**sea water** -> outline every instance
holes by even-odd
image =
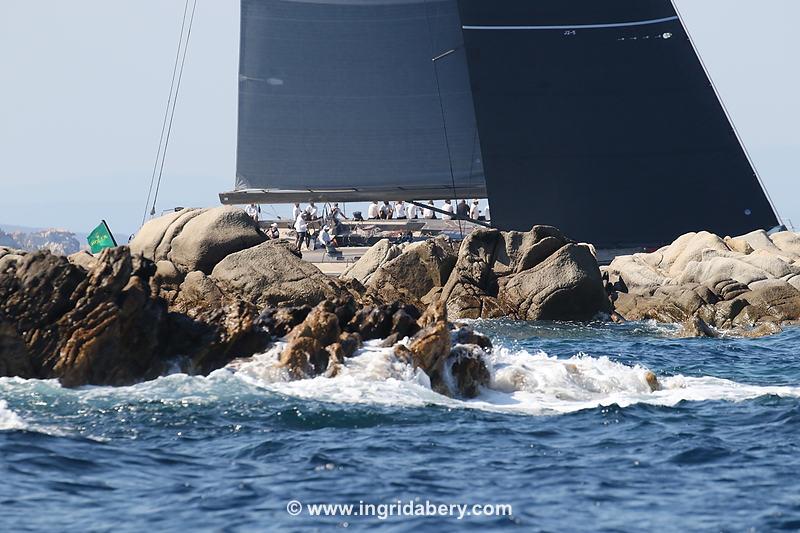
[[[369,342],[335,377],[292,382],[276,362],[281,345],[248,360],[237,361],[207,377],[174,374],[134,386],[64,389],[57,382],[0,378],[0,529],[7,531],[43,530],[54,531],[251,531],[355,529],[429,531],[517,529],[521,531],[763,531],[800,529],[800,328],[762,339],[679,339],[675,327],[651,324],[595,325],[477,321],[473,326],[492,337],[496,349],[488,357],[492,384],[473,400],[451,399],[432,392],[427,375],[396,359],[390,350]],[[646,373],[657,374],[661,389],[652,392]],[[321,510],[316,504],[354,506]]]

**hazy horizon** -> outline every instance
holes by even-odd
[[[6,80],[0,97],[0,226],[58,227],[86,233],[105,218],[120,240],[137,229],[142,217],[168,91],[184,0],[121,0],[113,3],[99,0],[43,1],[5,0],[0,5],[0,68]],[[796,127],[800,120],[800,69],[796,68],[800,39],[793,25],[800,16],[800,3],[795,0],[766,0],[756,4],[745,0],[680,0],[676,2],[740,134],[781,216],[800,226],[800,130]],[[239,2],[207,2],[199,1],[159,202],[159,211],[176,206],[219,206],[218,193],[233,188],[235,165],[239,13]],[[289,206],[275,207],[277,214],[287,215]],[[274,212],[264,205],[265,216]]]

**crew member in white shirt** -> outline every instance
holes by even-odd
[[[490,215],[490,209],[488,205],[487,206],[484,211],[484,218],[486,221],[490,221],[491,220]]]
[[[423,213],[423,217],[426,219],[436,219],[436,214],[434,210],[432,209],[425,209]],[[427,205],[434,206],[435,206],[434,201],[430,200]]]
[[[260,206],[254,204],[250,204],[245,210],[248,215],[253,218],[256,223],[260,222],[259,221],[261,210]]]
[[[396,202],[394,210],[395,214],[395,218],[400,219],[406,219],[406,207],[403,200]]]
[[[338,245],[336,241],[335,235],[332,231],[330,226],[325,225],[322,229],[318,238],[320,242],[326,249],[327,253],[335,253]]]
[[[418,208],[416,204],[411,203],[408,207],[408,218],[411,219],[417,219],[418,217]]]
[[[451,214],[447,215],[443,215],[443,219],[448,220],[452,220],[453,218],[454,208],[451,202],[449,199],[444,201],[443,210]]]
[[[367,214],[367,218],[370,220],[375,220],[379,218],[379,207],[377,201],[372,201],[368,209]]]
[[[475,199],[472,203],[472,206],[470,210],[470,215],[469,213],[470,218],[474,220],[478,220],[480,213],[479,204],[479,200]]]
[[[297,234],[296,243],[296,247],[297,251],[300,251],[302,243],[306,240],[306,238],[308,231],[308,227],[307,220],[308,214],[304,212],[300,212],[295,221],[294,228]]]
[[[295,203],[293,208],[292,215],[292,220],[296,221],[298,216],[301,212],[300,204],[299,203]]]
[[[308,219],[311,221],[316,220],[318,217],[318,209],[313,201],[308,203],[310,204],[306,207],[306,211],[308,214],[310,218]]]

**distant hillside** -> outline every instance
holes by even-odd
[[[1,225],[0,230],[0,246],[29,251],[48,249],[55,254],[64,255],[69,255],[77,252],[83,247],[81,242],[74,233],[64,230],[27,228],[10,225]]]

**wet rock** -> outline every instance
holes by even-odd
[[[451,332],[452,342],[456,344],[469,344],[478,346],[487,352],[490,352],[493,348],[491,341],[487,336],[478,333],[468,326],[460,326],[459,328]]]
[[[261,314],[260,321],[263,327],[275,337],[279,338],[284,337],[299,324],[303,322],[311,311],[312,306],[301,306],[268,308]]]
[[[402,338],[416,332],[420,328],[413,322],[409,322],[408,317],[415,320],[420,316],[418,310],[413,306],[397,303],[389,305],[365,306],[359,310],[346,326],[346,331],[358,333],[363,340],[384,339],[396,333],[398,338]]]
[[[327,370],[330,354],[319,340],[309,337],[296,337],[289,341],[282,353],[280,359],[280,364],[288,369],[291,376],[295,379],[307,379],[323,373]]]
[[[458,345],[451,350],[447,362],[450,366],[450,371],[456,390],[449,391],[449,395],[465,398],[475,398],[479,393],[481,387],[488,387],[492,379],[483,359],[483,350],[476,346]]]
[[[347,358],[354,356],[358,349],[360,349],[362,345],[361,337],[356,333],[351,333],[343,332],[339,338],[338,343],[342,350],[342,357]]]
[[[415,367],[423,370],[430,379],[432,389],[441,394],[451,396],[474,397],[478,392],[480,386],[489,384],[489,373],[483,360],[483,351],[478,345],[452,345],[452,337],[447,318],[447,310],[443,301],[429,307],[419,321],[425,326],[411,339],[406,352],[404,348],[395,348],[395,354],[399,357],[409,357]]]
[[[680,336],[683,337],[704,337],[715,338],[721,336],[702,319],[698,317],[692,317],[682,324],[682,330]]]
[[[289,340],[301,337],[309,337],[318,340],[322,346],[328,346],[338,341],[341,333],[338,317],[333,313],[324,304],[320,304],[311,311],[303,322],[294,328],[290,333],[288,337]]]

